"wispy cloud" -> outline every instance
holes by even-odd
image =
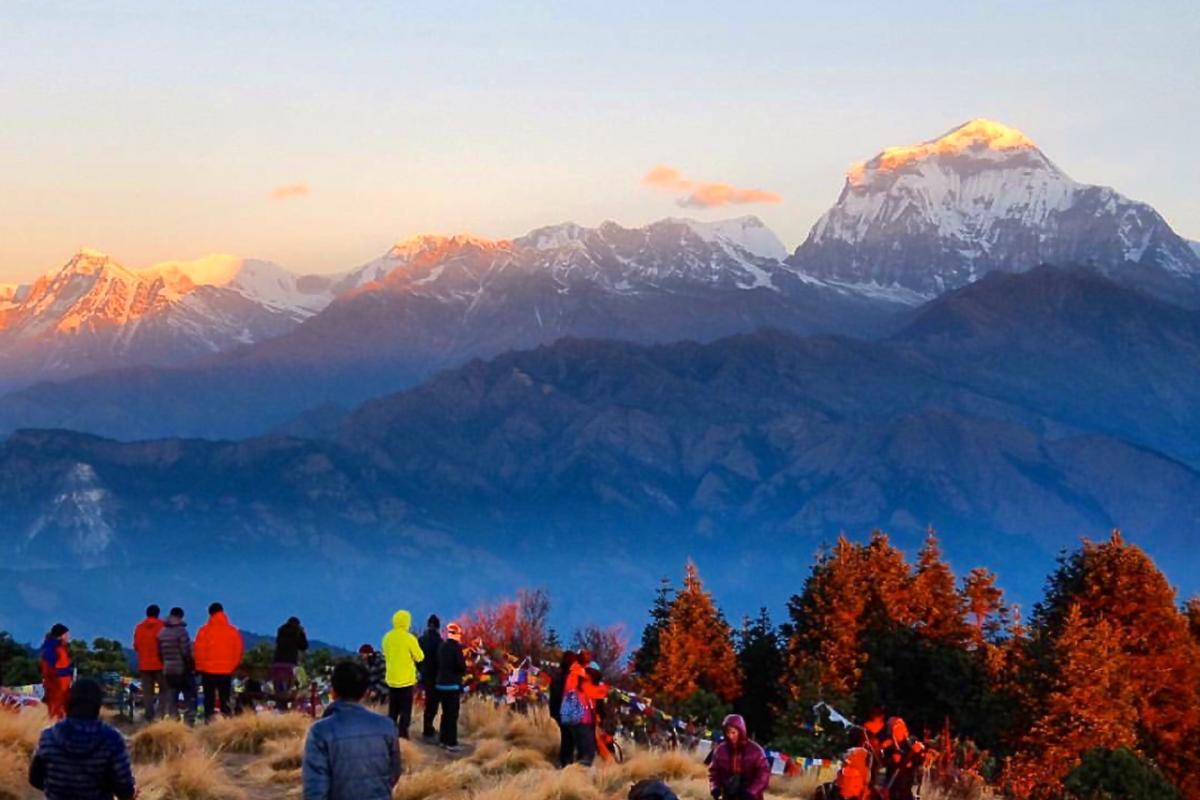
[[[782,199],[779,194],[767,190],[751,188],[740,188],[726,183],[694,181],[684,176],[678,169],[665,165],[657,165],[643,176],[642,184],[652,188],[682,194],[675,201],[680,207],[709,208],[730,205],[765,203],[779,203]]]
[[[271,199],[278,201],[301,197],[305,196],[309,194],[309,186],[305,183],[295,183],[279,186],[273,189],[270,194]]]

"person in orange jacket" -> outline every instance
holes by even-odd
[[[231,700],[233,675],[241,663],[244,647],[240,631],[230,623],[221,603],[214,602],[209,607],[209,620],[197,633],[193,648],[196,671],[200,674],[204,697],[205,722],[212,722],[219,707],[221,714],[230,715],[233,710]]]
[[[44,698],[51,719],[60,720],[66,718],[68,693],[72,682],[73,668],[68,647],[70,636],[68,626],[57,622],[50,630],[44,640],[40,649],[39,660],[43,682]]]
[[[588,674],[589,654],[586,661],[578,661],[571,666],[564,686],[564,704],[575,701],[570,699],[573,694],[583,706],[584,716],[580,722],[571,722],[567,724],[573,738],[575,753],[575,762],[585,766],[591,766],[597,754],[596,729],[596,704],[608,696],[609,690],[607,685]]]
[[[153,604],[147,607],[145,619],[135,627],[133,635],[133,648],[136,654],[141,681],[142,695],[146,722],[152,722],[159,714],[160,698],[164,691],[163,664],[158,645],[158,634],[166,625],[160,618],[160,609],[158,605]]]

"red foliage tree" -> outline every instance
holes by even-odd
[[[649,682],[652,692],[657,696],[672,702],[684,702],[700,690],[712,692],[726,702],[732,702],[741,693],[741,680],[731,628],[714,605],[711,595],[705,591],[696,566],[688,562],[683,587],[673,600],[668,625],[661,633],[659,658]]]

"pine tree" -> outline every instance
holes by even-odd
[[[970,635],[964,621],[966,610],[963,599],[957,590],[954,575],[943,557],[935,531],[930,527],[919,555],[910,595],[910,608],[921,636],[946,644],[959,644],[965,642]]]
[[[647,679],[653,674],[659,658],[661,635],[669,623],[674,591],[668,579],[664,577],[660,581],[650,613],[650,622],[643,630],[641,642],[633,657],[633,668],[636,675],[643,679]]]
[[[1084,542],[1082,549],[1064,559],[1048,586],[1047,597],[1034,614],[1036,667],[1043,675],[1054,670],[1053,660],[1036,646],[1038,642],[1056,641],[1068,624],[1070,609],[1076,606],[1087,626],[1106,627],[1113,647],[1120,656],[1123,687],[1132,693],[1138,750],[1151,758],[1186,797],[1200,797],[1200,655],[1200,646],[1189,632],[1187,617],[1178,609],[1172,587],[1143,550],[1126,543],[1118,531],[1103,543]]]
[[[774,722],[777,711],[785,700],[782,684],[785,662],[782,644],[778,632],[771,621],[765,606],[753,621],[746,619],[739,634],[737,658],[743,678],[743,692],[734,707],[745,717],[751,736],[761,743],[770,742],[774,735]]]
[[[987,641],[994,641],[1009,621],[1009,610],[1004,603],[1004,593],[997,585],[997,577],[994,572],[981,567],[975,567],[963,580],[962,599],[972,626],[972,640],[976,647],[980,647]]]
[[[723,701],[730,702],[740,695],[741,680],[730,628],[716,608],[709,593],[705,591],[695,564],[688,562],[683,587],[671,604],[667,627],[661,631],[659,658],[648,682],[654,695],[671,702],[681,703],[700,690],[713,693]]]
[[[1040,703],[1040,713],[1022,742],[1020,751],[1006,767],[1003,782],[1015,796],[1022,798],[1057,797],[1061,789],[1061,779],[1078,766],[1085,752],[1093,748],[1134,748],[1137,739],[1133,691],[1124,674],[1127,667],[1113,625],[1104,620],[1090,621],[1077,603],[1068,608],[1050,650],[1054,667],[1049,690]]]
[[[1189,631],[1196,642],[1200,645],[1200,594],[1189,599],[1185,606],[1184,612],[1188,622]]]

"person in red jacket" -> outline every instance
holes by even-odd
[[[770,766],[765,753],[759,745],[749,739],[744,719],[739,715],[733,714],[726,717],[723,723],[724,740],[713,752],[709,770],[710,791],[714,800],[762,800],[769,784],[770,776]]]
[[[571,735],[575,754],[575,762],[585,766],[591,766],[597,754],[596,729],[596,704],[606,698],[609,692],[608,686],[597,679],[599,673],[598,668],[593,675],[588,675],[588,661],[577,661],[570,666],[564,686],[564,706],[578,705],[583,716],[577,721],[562,719]],[[586,655],[586,651],[581,651],[581,658]],[[564,715],[561,708],[560,716]]]
[[[133,648],[136,654],[141,681],[142,695],[146,722],[152,722],[159,714],[160,698],[164,692],[163,664],[158,645],[158,634],[166,625],[160,618],[160,609],[158,605],[153,604],[147,607],[145,619],[135,627],[133,635]]]
[[[231,700],[233,675],[241,663],[244,647],[240,631],[229,622],[221,603],[212,603],[209,607],[209,621],[198,630],[193,648],[196,671],[200,674],[204,697],[205,722],[213,721],[218,708],[223,715],[231,715],[233,711]]]
[[[66,718],[68,694],[72,682],[73,668],[68,647],[70,636],[68,627],[61,623],[56,623],[46,636],[40,649],[39,660],[43,682],[44,698],[51,719],[60,720]]]

